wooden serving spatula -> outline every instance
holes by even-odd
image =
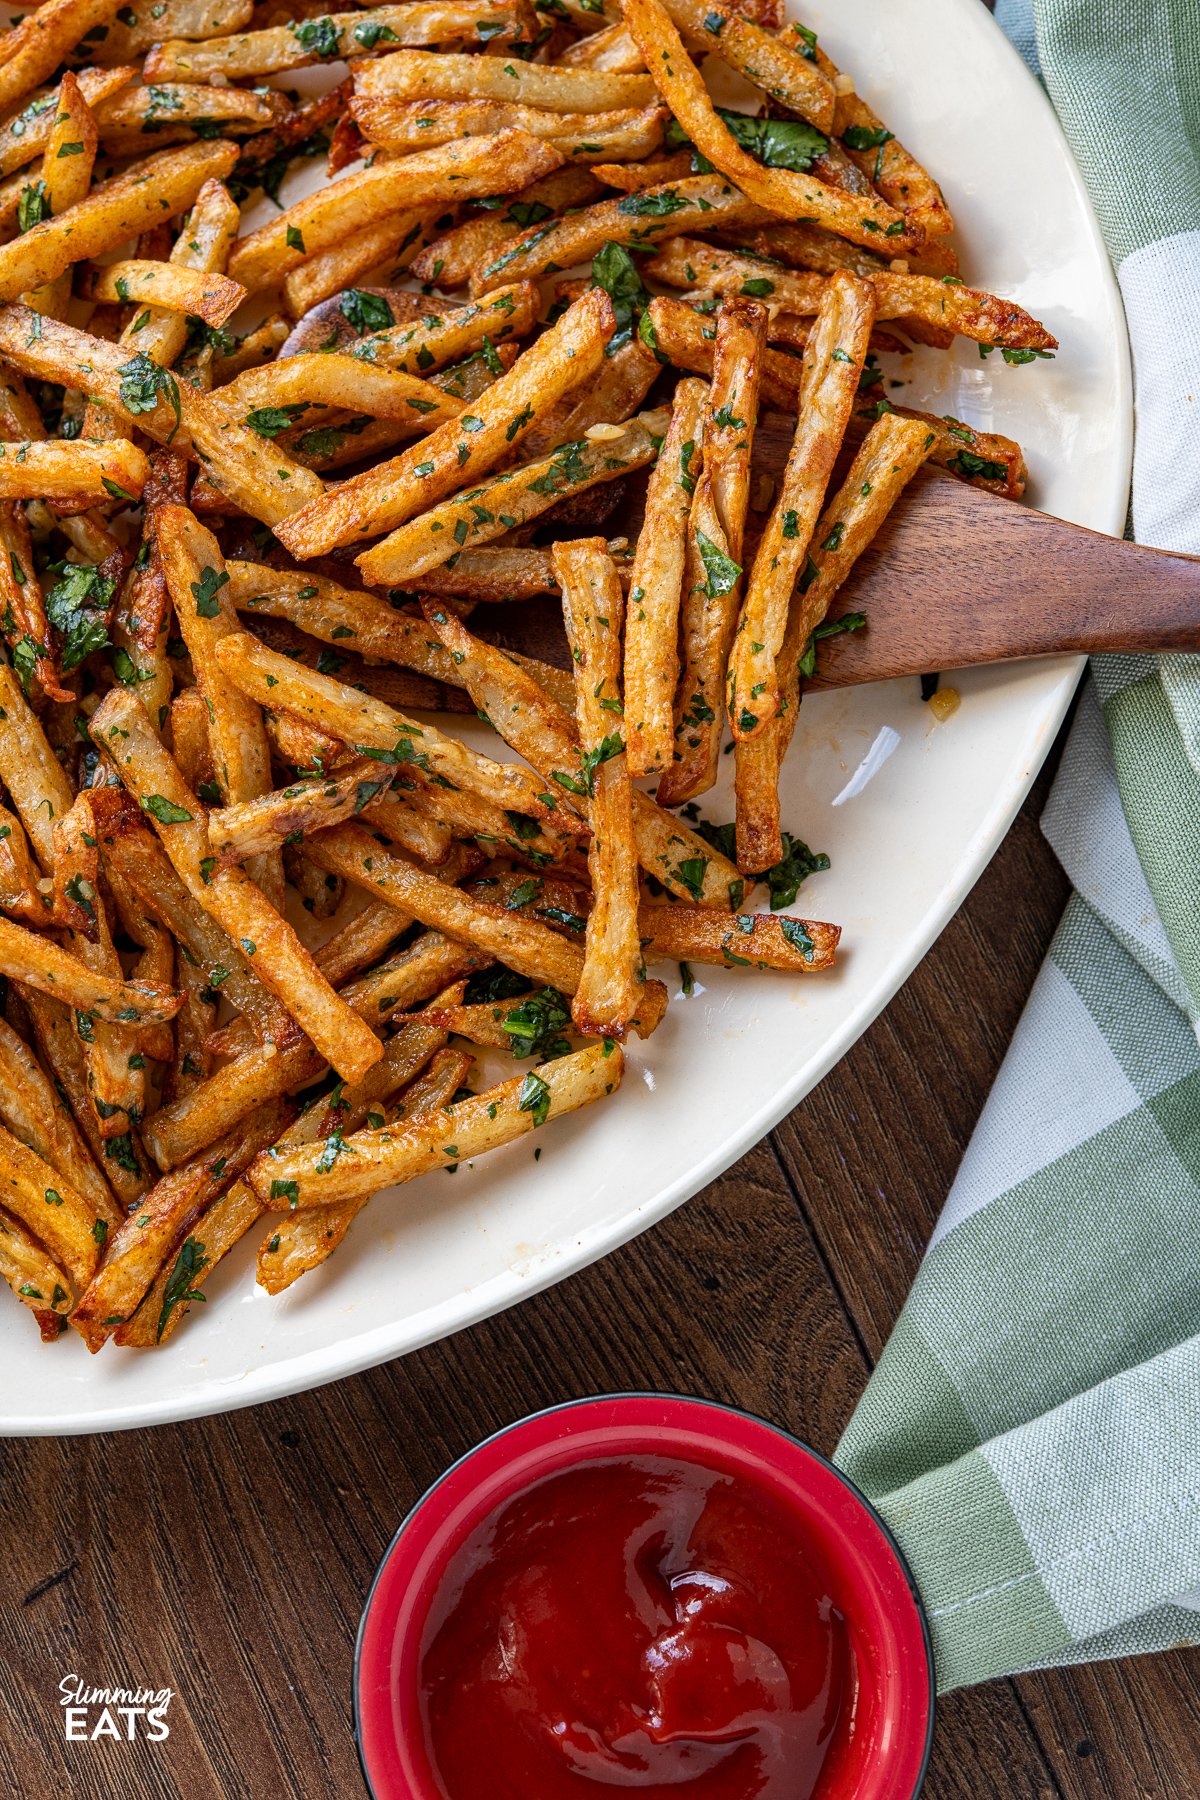
[[[1069,653],[1200,651],[1200,558],[1150,549],[1076,526],[927,469],[913,482],[833,602],[831,617],[857,611],[866,615],[866,628],[819,641],[814,686],[834,687],[989,663]]]

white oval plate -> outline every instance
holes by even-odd
[[[263,1402],[359,1371],[464,1327],[564,1277],[653,1224],[738,1158],[827,1073],[894,994],[975,882],[1011,822],[1060,724],[1080,671],[1076,658],[955,677],[964,703],[946,725],[933,721],[913,680],[808,698],[785,773],[784,822],[834,863],[804,886],[798,910],[845,925],[839,971],[813,980],[703,969],[693,998],[676,1001],[649,1046],[634,1046],[620,1096],[539,1134],[540,1161],[529,1138],[451,1176],[441,1172],[378,1198],[328,1265],[276,1300],[254,1285],[251,1259],[261,1231],[226,1261],[170,1346],[154,1353],[108,1349],[94,1361],[74,1334],[45,1348],[24,1311],[7,1306],[0,1317],[0,1432],[61,1435],[147,1425]],[[1118,533],[1124,523],[1131,445],[1130,374],[1121,304],[1086,192],[1048,101],[978,0],[816,0],[803,14],[888,122],[941,179],[958,222],[965,277],[1023,303],[1061,338],[1059,359],[1014,369],[962,342],[951,356],[922,356],[913,401],[1016,436],[1028,451],[1034,505],[1094,528]],[[895,751],[856,798],[836,800],[884,725],[900,735]],[[725,789],[705,798],[709,818],[732,816]]]

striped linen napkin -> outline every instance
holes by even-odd
[[[909,1299],[836,1455],[840,1464],[874,1501],[905,1549],[928,1610],[942,1691],[1017,1670],[1142,1652],[1200,1640],[1200,658],[1104,658],[1095,662],[1042,825],[1075,890],[955,1182]],[[1020,49],[1032,49],[1088,184],[1120,281],[1134,352],[1136,407],[1133,519],[1136,538],[1162,547],[1200,552],[1200,3],[1187,0],[1033,0],[1001,0],[997,14]]]

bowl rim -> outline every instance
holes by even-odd
[[[705,1396],[649,1389],[622,1389],[576,1397],[541,1407],[495,1430],[463,1452],[438,1475],[407,1510],[379,1560],[363,1605],[356,1636],[351,1675],[353,1736],[362,1776],[370,1800],[389,1800],[374,1788],[364,1749],[360,1698],[363,1650],[367,1625],[382,1577],[402,1538],[426,1503],[469,1461],[502,1438],[548,1417],[606,1403],[646,1400],[678,1404],[739,1417],[768,1430],[808,1456],[832,1476],[867,1513],[890,1549],[914,1606],[924,1647],[928,1704],[924,1745],[910,1800],[917,1800],[924,1786],[931,1758],[937,1707],[936,1669],[926,1608],[906,1558],[891,1528],[857,1485],[835,1463],[789,1429],[745,1407]],[[426,1800],[425,1796],[413,1795],[410,1800]]]

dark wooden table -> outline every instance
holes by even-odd
[[[736,1167],[636,1243],[517,1309],[404,1360],[311,1394],[215,1419],[137,1434],[0,1444],[0,1792],[23,1799],[135,1800],[356,1799],[363,1792],[350,1727],[350,1669],[356,1622],[374,1568],[404,1510],[446,1464],[484,1434],[543,1404],[590,1391],[649,1386],[715,1396],[767,1414],[826,1451],[835,1443],[899,1307],[1065,900],[1065,884],[1037,829],[1045,776],[989,870],[906,989],[819,1089]],[[926,1800],[1191,1800],[1200,1793],[1199,1653],[1021,1679],[950,1697],[942,1708]],[[96,1685],[171,1686],[170,1738],[158,1744],[65,1743],[58,1682],[71,1672]]]

